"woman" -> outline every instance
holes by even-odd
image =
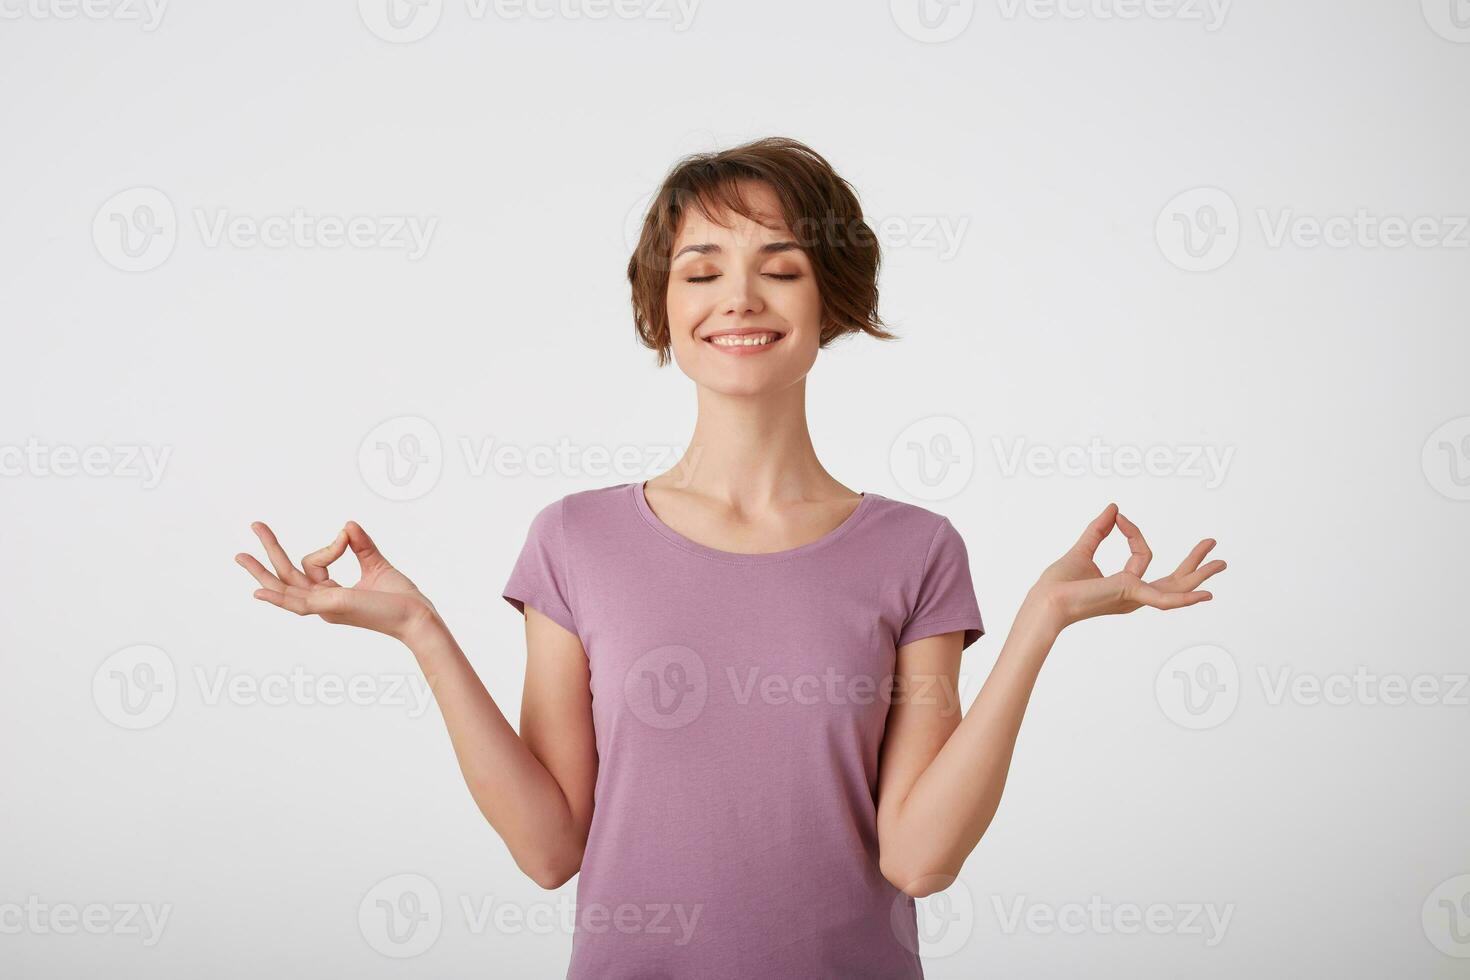
[[[1151,553],[1140,531],[1110,503],[1028,592],[987,683],[963,717],[956,696],[960,653],[983,634],[963,540],[948,519],[918,506],[844,487],[820,465],[805,422],[805,379],[820,349],[848,333],[891,339],[876,312],[879,252],[852,190],[817,153],[790,139],[768,139],[680,162],[653,200],[629,268],[637,335],[666,364],[670,355],[695,384],[699,412],[689,451],[676,468],[655,478],[566,494],[537,513],[502,595],[524,615],[528,658],[519,735],[481,684],[435,608],[353,522],[295,569],[265,525],[254,525],[276,574],[246,554],[238,559],[261,584],[255,597],[286,609],[396,636],[413,651],[437,698],[469,789],[523,872],[552,889],[580,873],[570,978],[921,978],[914,899],[948,887],[996,813],[1023,712],[1039,670],[1061,629],[1082,619],[1149,606],[1172,610],[1211,598],[1199,586],[1226,566],[1203,560],[1215,542],[1203,540],[1171,575],[1145,583]],[[1092,555],[1116,526],[1132,549],[1125,569],[1104,578]],[[358,585],[339,588],[327,568],[350,547],[362,567]]]

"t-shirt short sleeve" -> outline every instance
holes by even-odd
[[[947,518],[943,518],[930,544],[914,606],[900,631],[896,644],[900,646],[925,637],[962,629],[965,631],[961,649],[965,649],[983,635],[984,629],[972,583],[966,547],[962,537]]]
[[[502,592],[503,597],[518,611],[524,613],[524,606],[529,604],[572,633],[579,632],[573,614],[566,550],[566,539],[563,516],[564,500],[558,499],[538,512],[532,521],[522,548]]]

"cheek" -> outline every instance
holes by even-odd
[[[776,294],[779,307],[784,317],[790,322],[808,325],[817,325],[821,319],[822,303],[819,290],[813,278],[808,273],[794,288],[788,287]]]
[[[692,327],[702,323],[708,314],[709,300],[696,291],[671,284],[666,294],[666,310],[671,328],[677,333],[680,327]]]

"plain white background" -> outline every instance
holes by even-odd
[[[13,977],[562,976],[574,884],[547,894],[522,877],[471,801],[409,653],[383,637],[299,619],[255,601],[233,554],[256,546],[247,523],[267,519],[299,557],[352,517],[435,599],[503,710],[516,717],[524,659],[521,617],[498,596],[533,513],[558,495],[660,473],[692,428],[692,385],[634,343],[624,276],[630,222],[678,156],[773,133],[806,140],[854,184],[885,243],[882,308],[902,342],[849,341],[823,353],[809,382],[810,418],[821,459],[841,481],[946,513],[966,537],[988,634],[964,660],[967,699],[979,688],[1027,586],[1110,499],[1141,524],[1164,571],[1204,535],[1231,564],[1205,607],[1084,623],[1062,637],[1035,690],[1000,813],[951,892],[923,902],[929,977],[1463,976],[1470,962],[1465,571],[1470,513],[1466,188],[1470,13],[1459,0],[1274,4],[1107,0],[817,3],[623,0],[616,8],[542,3],[327,4],[0,0],[0,305],[6,382],[0,389],[0,854],[0,972]],[[595,469],[620,451],[633,467]]]

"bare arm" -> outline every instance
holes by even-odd
[[[529,606],[525,609],[528,659],[519,735],[500,711],[445,625],[437,621],[404,638],[434,692],[466,783],[479,809],[504,841],[520,868],[543,888],[557,888],[579,870],[590,824],[597,760],[593,739],[586,659],[577,637]]]
[[[898,650],[898,671],[908,689],[918,691],[928,685],[946,693],[936,704],[917,697],[897,702],[891,707],[880,772],[879,838],[881,871],[897,887],[917,897],[947,888],[987,829],[999,805],[1024,711],[1055,633],[1022,609],[991,672],[967,713],[960,719],[957,689],[962,631],[919,639]]]
[[[396,637],[411,649],[440,707],[462,773],[476,804],[506,844],[518,866],[542,887],[555,889],[578,871],[590,824],[597,765],[586,657],[578,637],[527,605],[525,622],[528,657],[519,736],[491,697],[432,603],[401,573],[388,563],[361,527],[350,521],[330,545],[306,557],[297,570],[264,523],[253,525],[275,570],[274,575],[248,554],[237,555],[237,560],[260,584],[255,597],[301,615],[317,615],[328,622],[358,626]],[[328,577],[326,568],[351,546],[363,572],[357,585],[345,589]]]
[[[1161,609],[1179,608],[1212,598],[1197,587],[1226,566],[1222,560],[1199,566],[1215,542],[1203,540],[1173,573],[1147,584],[1140,579],[1152,557],[1140,531],[1110,504],[1065,556],[1048,568],[1026,597],[989,678],[962,720],[959,716],[956,692],[962,633],[953,632],[920,639],[899,649],[895,690],[910,693],[891,706],[880,764],[878,822],[881,871],[892,884],[917,898],[948,887],[989,826],[1000,803],[1020,725],[1039,671],[1060,632],[1069,624],[1095,616],[1130,612],[1146,604]],[[1115,525],[1124,532],[1132,553],[1124,570],[1104,578],[1092,560],[1098,547]],[[924,690],[943,692],[943,696],[919,697]]]

